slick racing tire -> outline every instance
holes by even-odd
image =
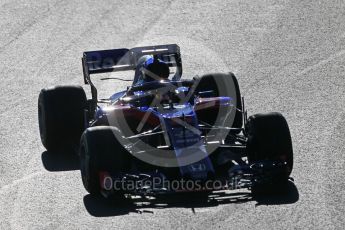
[[[86,107],[86,101],[87,101],[85,93],[82,87],[76,86],[57,86],[49,88],[42,89],[39,95],[38,102],[38,108],[39,130],[42,143],[47,150],[51,152],[64,151],[70,151],[79,144],[80,138],[85,126],[84,111]]]
[[[272,180],[270,181],[272,185],[284,184],[287,182],[293,168],[293,151],[291,137],[288,125],[286,119],[279,113],[268,113],[264,114],[257,114],[250,117],[249,118],[245,128],[245,131],[248,137],[247,145],[248,159],[250,164],[255,164],[256,162],[269,161],[286,162],[286,164],[280,172],[271,176]]]
[[[86,129],[81,138],[80,149],[80,165],[82,181],[85,188],[91,195],[97,195],[101,192],[100,179],[100,172],[105,172],[114,175],[128,172],[130,167],[130,155],[127,151],[116,138],[114,133],[119,132],[115,127],[102,126],[97,127],[93,127]],[[116,198],[123,198],[122,190],[116,190],[113,195],[118,197]]]
[[[242,110],[242,106],[241,95],[239,85],[237,79],[234,74],[230,72],[229,74],[210,74],[202,76],[196,88],[196,92],[209,91],[214,91],[213,97],[218,97],[225,96],[236,97],[236,107],[235,116],[232,124],[228,125],[234,128],[242,128],[243,120]],[[230,92],[229,90],[234,87],[235,92]]]

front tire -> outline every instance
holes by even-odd
[[[82,181],[85,188],[91,195],[97,195],[101,192],[100,179],[99,173],[103,171],[104,172],[116,174],[128,172],[130,167],[130,157],[127,151],[116,138],[114,133],[119,132],[115,127],[100,126],[86,129],[81,138],[80,151],[80,160]],[[122,191],[115,191],[115,195],[119,198],[123,196]]]
[[[293,151],[290,131],[286,119],[279,113],[269,113],[265,114],[257,114],[250,117],[249,118],[245,128],[248,138],[247,145],[248,159],[250,164],[260,161],[266,161],[264,160],[286,162],[286,166],[283,168],[283,172],[273,175],[271,183],[272,186],[277,186],[286,184],[293,168]]]

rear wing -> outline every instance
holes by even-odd
[[[83,53],[82,62],[83,67],[84,79],[85,84],[91,84],[90,75],[93,74],[120,71],[135,70],[138,61],[142,56],[147,55],[155,55],[161,60],[168,64],[171,67],[176,67],[176,71],[173,79],[178,81],[181,77],[182,73],[182,63],[180,53],[180,49],[178,45],[174,44],[167,45],[163,45],[140,47],[129,49],[123,48],[119,49],[92,51],[85,52]]]
[[[174,74],[173,80],[180,80],[182,73],[182,64],[179,45],[175,44],[169,44],[167,45],[148,46],[142,47],[137,47],[130,49],[125,48],[108,50],[88,51],[83,53],[82,64],[84,79],[85,84],[89,84],[91,87],[92,100],[91,101],[91,111],[94,111],[97,105],[97,90],[91,80],[90,75],[93,74],[110,72],[132,70],[136,70],[137,63],[140,58],[145,55],[156,55],[159,59],[163,61],[169,65],[169,67],[176,67],[175,76]]]

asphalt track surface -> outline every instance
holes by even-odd
[[[342,229],[345,223],[345,182],[344,178],[345,162],[345,111],[344,107],[345,97],[344,63],[345,59],[345,1],[278,0],[230,1],[116,1],[48,1],[0,0],[0,115],[0,229],[136,229],[255,229]],[[232,71],[237,75],[249,114],[276,111],[283,113],[290,125],[295,156],[295,163],[292,175],[296,183],[290,186],[288,194],[276,196],[265,196],[253,198],[247,190],[216,195],[212,202],[201,202],[182,199],[161,205],[157,202],[138,202],[134,205],[116,205],[89,196],[82,186],[77,157],[53,156],[46,152],[39,140],[37,113],[37,100],[40,89],[47,86],[69,84],[83,84],[80,58],[83,51],[166,43],[178,43],[181,47],[185,77],[191,77],[197,74]],[[124,88],[124,83],[110,82],[114,91]]]

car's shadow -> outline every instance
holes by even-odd
[[[54,152],[44,151],[41,155],[41,157],[42,163],[45,169],[52,172],[59,171],[67,171],[76,170],[80,169],[79,162],[79,158],[77,154],[73,152]]]
[[[166,195],[153,198],[133,198],[122,201],[121,202],[103,198],[102,196],[95,197],[90,195],[86,195],[83,200],[86,208],[90,215],[98,217],[125,215],[133,212],[138,213],[150,213],[154,210],[165,208],[170,208],[179,207],[190,208],[193,213],[195,208],[210,207],[234,203],[255,202],[255,205],[276,205],[291,204],[297,202],[299,199],[299,193],[297,188],[291,180],[282,192],[277,191],[275,194],[258,194],[254,195],[248,190],[240,190],[241,192],[234,191],[228,192],[222,191],[214,192],[206,197],[204,196],[199,196],[195,193],[187,194]],[[45,169],[52,172],[78,170],[80,169],[79,162],[79,158],[77,154],[69,152],[60,152],[58,153],[45,151],[41,155],[42,163]]]
[[[104,217],[124,215],[131,213],[152,213],[156,210],[164,208],[170,208],[179,207],[190,208],[193,213],[196,212],[195,208],[210,207],[234,203],[255,202],[255,205],[276,205],[291,204],[297,202],[299,199],[299,193],[297,188],[293,182],[289,182],[284,192],[279,192],[268,195],[252,195],[251,191],[238,192],[234,191],[230,192],[214,192],[206,197],[199,197],[195,194],[187,195],[189,194],[169,195],[153,198],[132,198],[120,202],[109,199],[106,199],[100,196],[96,197],[89,195],[84,196],[84,204],[90,215],[97,217]]]

